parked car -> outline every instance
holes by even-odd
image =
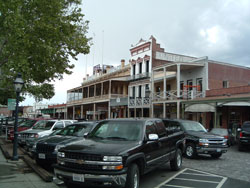
[[[20,132],[31,128],[39,121],[44,119],[42,118],[38,118],[34,119],[30,118],[28,119],[27,119],[18,124],[17,131]],[[10,128],[10,130],[8,132],[8,140],[9,140],[13,141],[14,139],[14,128]]]
[[[234,145],[236,141],[235,142],[235,138],[232,134],[232,131],[228,130],[230,129],[222,128],[213,128],[210,132],[210,133],[215,134],[221,136],[223,136],[226,140],[227,138],[227,142],[228,146]]]
[[[89,134],[85,140],[74,142],[62,148],[60,148],[57,154],[57,164],[53,166],[56,177],[64,181],[67,186],[76,183],[80,184],[89,183],[97,183],[101,184],[106,183],[112,185],[124,186],[127,188],[139,188],[139,176],[144,174],[170,161],[170,166],[172,170],[180,170],[182,163],[182,152],[184,148],[184,134],[181,130],[171,137],[168,137],[165,127],[161,119],[155,119],[115,119],[100,121]]]
[[[20,132],[18,136],[18,143],[22,145],[29,145],[29,147],[33,147],[33,145],[37,138],[43,137],[48,135],[52,133],[54,130],[61,129],[73,123],[75,121],[71,120],[41,120],[34,126],[30,129]]]
[[[35,143],[33,147],[33,150],[35,150],[35,157],[37,164],[51,164],[56,163],[57,159],[57,151],[62,147],[64,147],[72,142],[84,139],[84,135],[91,131],[96,123],[97,122],[77,122],[66,127],[58,132],[54,135],[41,140]]]
[[[247,121],[243,123],[241,128],[238,128],[238,136],[239,134],[238,139],[238,150],[241,151],[246,148],[249,147],[250,147],[250,121]]]
[[[172,119],[174,120],[167,119],[163,119],[163,121],[165,125],[168,132],[170,131],[171,132],[180,129],[184,131],[185,133],[186,139],[186,143],[185,154],[187,158],[194,158],[199,154],[209,154],[214,158],[219,158],[222,154],[223,153],[227,152],[228,145],[227,144],[227,139],[221,136],[215,135],[211,133],[207,132],[207,131],[199,122],[186,120]]]

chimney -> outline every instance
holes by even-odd
[[[123,58],[121,61],[121,68],[124,68],[125,66],[125,60]]]
[[[89,74],[86,75],[86,80],[88,80],[89,76]]]

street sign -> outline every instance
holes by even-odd
[[[15,110],[16,104],[16,99],[8,99],[8,109],[11,110]]]

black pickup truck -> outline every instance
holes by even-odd
[[[60,148],[57,155],[57,164],[53,166],[56,177],[64,181],[67,186],[74,184],[82,184],[87,183],[112,186],[112,185],[125,187],[128,188],[139,188],[139,177],[144,174],[170,161],[170,166],[172,170],[180,170],[182,163],[182,155],[185,145],[184,132],[180,130],[173,135],[168,135],[163,123],[161,119],[113,119],[99,122],[93,130],[88,135],[86,139],[69,145],[63,148]]]
[[[250,121],[247,121],[243,123],[242,127],[237,129],[238,133],[238,150],[241,151],[245,148],[250,147]]]
[[[219,158],[223,153],[227,152],[228,145],[227,144],[227,139],[221,136],[213,134],[207,131],[199,122],[187,120],[173,119],[163,119],[163,121],[165,125],[168,132],[172,132],[179,129],[183,130],[185,132],[186,140],[186,147],[184,152],[187,158],[194,158],[199,154],[207,154],[211,155],[211,157],[215,158]]]

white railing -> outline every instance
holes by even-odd
[[[142,98],[137,97],[135,98],[129,98],[129,103],[128,103],[130,107],[133,106],[147,106],[149,105],[151,101],[149,97],[140,97]]]
[[[180,93],[180,97],[177,96],[177,92],[176,90],[172,90],[170,91],[166,91],[164,96],[164,92],[158,92],[154,93],[153,98],[153,100],[170,100],[185,99],[183,100],[188,99],[186,100],[191,99],[200,98],[204,97],[204,92],[193,90],[181,90]]]

